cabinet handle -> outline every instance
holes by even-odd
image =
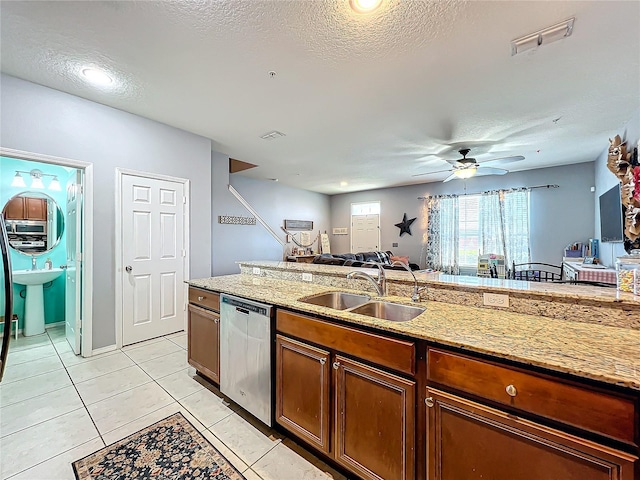
[[[430,408],[434,406],[434,402],[432,397],[428,397],[424,399],[426,400],[425,401],[426,405]]]
[[[325,365],[326,362],[326,358],[321,358],[319,361],[321,365]]]
[[[515,386],[511,384],[506,387],[506,391],[509,396],[514,397],[517,395],[517,390]]]
[[[337,370],[339,368],[340,364],[340,362],[334,362],[333,364],[333,368]]]
[[[215,317],[217,318],[214,318],[214,323],[217,323],[215,324],[219,323],[219,318]]]
[[[198,296],[198,301],[200,301],[204,300],[204,296]]]

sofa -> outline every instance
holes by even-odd
[[[385,269],[398,270],[405,270],[404,267],[392,264],[394,260],[399,260],[408,265],[411,270],[420,270],[419,265],[409,262],[407,257],[395,257],[391,251],[375,251],[371,252],[348,253],[340,254],[322,254],[318,255],[313,259],[312,263],[318,264],[344,266],[359,267],[372,267],[364,264],[367,262],[374,262],[382,264]]]

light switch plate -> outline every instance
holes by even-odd
[[[258,267],[253,267],[253,271],[252,269],[254,275],[260,275],[260,268]]]
[[[483,293],[483,302],[485,306],[491,306],[507,308],[509,307],[509,296],[504,294]]]
[[[302,280],[307,282],[311,282],[313,281],[313,277],[312,273],[302,273]]]

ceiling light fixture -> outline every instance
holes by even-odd
[[[560,40],[569,36],[572,34],[575,18],[571,18],[549,27],[521,37],[511,41],[511,50],[512,56],[522,53],[526,51],[535,49],[542,45],[546,45],[555,41]]]
[[[17,171],[16,174],[13,179],[11,185],[13,187],[26,187],[26,184],[20,172]]]
[[[260,136],[260,138],[267,140],[272,140],[276,139],[280,137],[284,137],[285,135],[286,134],[276,131],[272,131]]]
[[[472,168],[466,168],[458,169],[453,171],[453,174],[459,178],[463,179],[467,179],[473,177],[476,173],[478,168],[474,167],[470,167]]]
[[[50,183],[48,189],[56,191],[61,191],[61,185],[56,175],[43,173],[40,169],[34,169],[30,171],[21,171],[17,170],[11,184],[12,187],[26,187],[26,184],[22,174],[27,174],[32,178],[30,188],[37,189],[44,189],[45,187],[41,177],[54,177]]]
[[[358,13],[370,13],[374,11],[381,6],[382,0],[350,0],[350,5],[353,10]]]
[[[343,187],[348,186],[348,182],[344,181],[341,181],[340,183],[340,187],[341,186]]]
[[[93,67],[87,67],[82,69],[82,75],[90,82],[96,85],[101,86],[107,86],[112,84],[113,80],[108,74],[101,70]]]

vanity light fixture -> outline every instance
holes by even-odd
[[[102,70],[92,67],[87,67],[82,69],[82,74],[85,79],[94,84],[100,86],[107,86],[112,84],[113,80],[107,73]]]
[[[53,177],[53,178],[48,188],[55,191],[60,191],[61,189],[60,183],[56,175],[43,173],[40,169],[34,169],[30,171],[21,171],[17,170],[15,175],[11,184],[12,187],[27,187],[22,174],[28,174],[31,178],[31,183],[30,188],[37,189],[43,189],[45,188],[42,177]]]
[[[572,34],[575,18],[574,17],[567,20],[530,34],[518,38],[511,41],[511,52],[512,56],[519,54],[526,51],[535,49],[539,47],[567,37]]]
[[[466,168],[458,169],[453,171],[453,174],[459,178],[463,179],[467,179],[473,177],[476,173],[478,168],[474,167],[470,167],[472,168]]]
[[[13,179],[11,185],[13,187],[26,187],[26,184],[20,172],[16,171],[16,174]]]
[[[370,13],[374,11],[381,6],[382,0],[350,0],[350,5],[353,10],[357,13],[365,14]]]

